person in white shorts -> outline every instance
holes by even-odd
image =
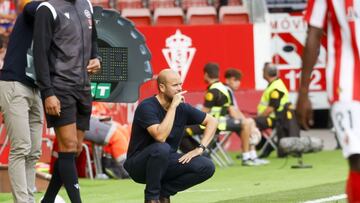
[[[313,122],[312,118],[311,107],[308,95],[310,79],[313,68],[316,64],[322,37],[325,36],[323,28],[327,28],[326,32],[328,52],[326,75],[328,96],[332,106],[331,111],[331,115],[343,152],[344,157],[348,159],[350,168],[346,189],[349,203],[360,202],[360,98],[360,74],[359,33],[360,20],[359,16],[360,12],[360,2],[352,0],[309,0],[305,19],[309,25],[309,29],[303,56],[302,72],[297,109],[298,119],[303,128],[308,129]]]

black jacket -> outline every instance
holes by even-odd
[[[71,90],[75,89],[82,90],[90,90],[90,82],[86,67],[91,59],[97,57],[96,31],[94,21],[92,17],[92,7],[88,0],[75,0],[71,1],[61,0],[50,0],[41,4],[36,14],[34,33],[34,61],[38,85],[39,85],[43,99],[48,97],[54,95],[54,88],[61,90]]]
[[[25,75],[25,70],[27,66],[27,51],[31,46],[33,35],[33,28],[34,20],[36,9],[41,2],[29,2],[25,7],[23,13],[19,14],[15,23],[12,33],[11,33],[4,61],[4,65],[0,72],[0,80],[9,81],[16,81],[20,82],[25,85],[31,87],[36,87],[33,80]]]

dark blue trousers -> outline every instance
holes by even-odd
[[[166,143],[155,143],[148,146],[140,152],[127,159],[124,166],[133,180],[138,183],[146,184],[145,191],[145,200],[156,200],[160,197],[168,197],[177,193],[177,192],[185,190],[210,178],[215,173],[215,167],[211,160],[205,157],[201,156],[194,157],[189,163],[185,164],[179,163],[178,159],[183,155],[170,151],[170,146]]]

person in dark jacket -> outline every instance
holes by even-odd
[[[9,41],[3,67],[0,71],[0,110],[4,117],[5,125],[10,142],[9,165],[9,174],[13,197],[14,202],[21,203],[35,202],[34,196],[35,186],[35,165],[41,154],[41,149],[43,122],[43,109],[39,91],[32,79],[26,75],[25,71],[27,66],[27,52],[30,47],[32,42],[34,18],[37,6],[42,2],[30,2],[25,7],[22,13],[18,16],[12,32]]]
[[[75,165],[75,156],[81,151],[82,141],[84,137],[84,131],[89,129],[89,123],[92,105],[92,100],[89,74],[95,73],[100,70],[100,61],[97,54],[97,38],[92,7],[90,1],[84,0],[50,0],[40,5],[36,14],[34,33],[34,49],[33,49],[35,69],[37,80],[41,93],[45,109],[48,128],[54,127],[57,139],[59,142],[59,155],[57,160],[54,165],[54,171],[45,195],[42,202],[54,202],[56,195],[63,184],[72,203],[76,203],[81,202],[78,178]]]

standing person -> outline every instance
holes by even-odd
[[[165,69],[160,72],[157,80],[159,92],[157,95],[149,98],[140,103],[135,112],[128,152],[128,156],[124,166],[129,173],[130,177],[136,182],[146,184],[145,191],[145,203],[170,203],[170,197],[180,191],[185,190],[210,178],[215,171],[215,167],[211,160],[201,155],[205,150],[212,139],[216,129],[217,123],[213,117],[185,103],[183,94],[187,92],[182,90],[182,83],[179,74],[174,71],[169,69]],[[205,126],[204,136],[197,148],[185,154],[176,153],[184,133],[185,125],[200,124]]]
[[[359,31],[357,28],[360,23],[359,15],[360,11],[359,2],[350,0],[316,0],[309,0],[307,11],[305,18],[309,25],[307,38],[304,50],[303,58],[301,82],[297,107],[298,119],[301,125],[306,129],[313,123],[310,102],[308,95],[311,72],[316,63],[320,46],[320,40],[323,35],[323,29],[327,26],[328,51],[326,75],[328,96],[332,106],[331,111],[331,115],[343,152],[344,157],[348,159],[350,168],[347,184],[347,193],[349,203],[360,202],[360,102],[360,78]]]
[[[9,166],[9,175],[14,202],[23,203],[34,202],[35,180],[35,165],[41,154],[41,150],[43,122],[43,109],[39,91],[33,80],[25,74],[25,70],[27,66],[27,51],[31,46],[33,34],[33,26],[36,9],[40,2],[31,2],[26,5],[22,13],[18,16],[12,33],[11,33],[4,61],[4,65],[0,72],[0,110],[3,114],[8,137],[10,141]]]
[[[36,13],[34,33],[34,60],[38,84],[40,88],[46,114],[47,124],[47,128],[54,127],[56,136],[59,143],[59,153],[57,161],[54,164],[54,169],[52,177],[42,202],[53,202],[62,184],[63,184],[72,203],[76,203],[81,202],[78,180],[75,163],[76,154],[81,152],[82,141],[84,137],[84,131],[89,129],[89,122],[91,113],[92,103],[89,75],[100,70],[100,62],[97,54],[97,37],[94,20],[92,16],[93,11],[90,1],[84,0],[50,0],[41,4]]]

